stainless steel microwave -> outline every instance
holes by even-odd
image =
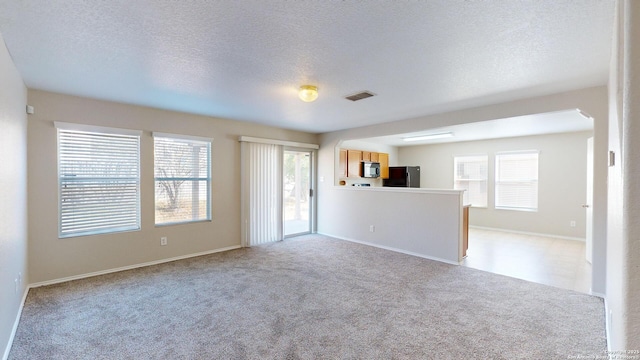
[[[361,171],[362,177],[367,178],[378,178],[380,175],[380,164],[379,162],[375,162],[363,161],[361,164]]]

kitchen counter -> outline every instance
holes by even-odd
[[[445,194],[453,194],[460,195],[466,190],[443,189],[421,188],[390,187],[366,186],[348,186],[334,186],[334,189],[343,190],[366,191],[380,191],[410,193],[422,193]]]

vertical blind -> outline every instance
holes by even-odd
[[[91,132],[70,130],[58,128],[58,159],[60,208],[59,213],[59,237],[65,237],[134,230],[140,229],[140,162],[139,157],[140,139],[139,135],[129,135],[114,133]]]
[[[282,145],[247,142],[242,142],[242,151],[243,171],[242,175],[243,187],[242,192],[243,202],[243,246],[249,246],[282,240],[283,236],[282,213]]]
[[[211,175],[210,167],[211,149],[211,140],[200,139],[154,133],[155,213],[155,221],[156,225],[163,224],[208,220],[211,219],[210,203]]]
[[[496,153],[495,203],[495,208],[525,210],[535,211],[538,207],[538,151],[527,151],[508,153]]]
[[[454,157],[454,189],[462,189],[466,190],[463,195],[465,204],[470,204],[474,207],[487,207],[487,188],[488,166],[488,155],[478,155],[476,156],[458,156]]]

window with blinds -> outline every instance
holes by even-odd
[[[472,207],[487,207],[487,201],[488,157],[487,155],[476,155],[472,156],[454,156],[454,189],[462,189],[466,190],[463,196],[463,200],[465,204],[471,204]]]
[[[496,154],[495,201],[495,208],[500,209],[522,210],[531,211],[537,211],[538,205],[538,151],[533,150],[531,151],[500,153]]]
[[[210,159],[211,155],[211,139],[166,134],[154,133],[155,210],[155,224],[160,225],[211,220],[211,203],[210,199],[211,179]]]
[[[59,183],[59,238],[134,230],[140,230],[140,163],[139,154],[140,136],[127,134],[106,132],[81,131],[58,127],[58,161]]]

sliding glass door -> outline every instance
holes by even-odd
[[[313,165],[312,158],[313,152],[306,150],[299,150],[285,149],[283,161],[283,204],[284,236],[288,236],[306,233],[310,233],[312,229],[313,193],[312,183]]]

